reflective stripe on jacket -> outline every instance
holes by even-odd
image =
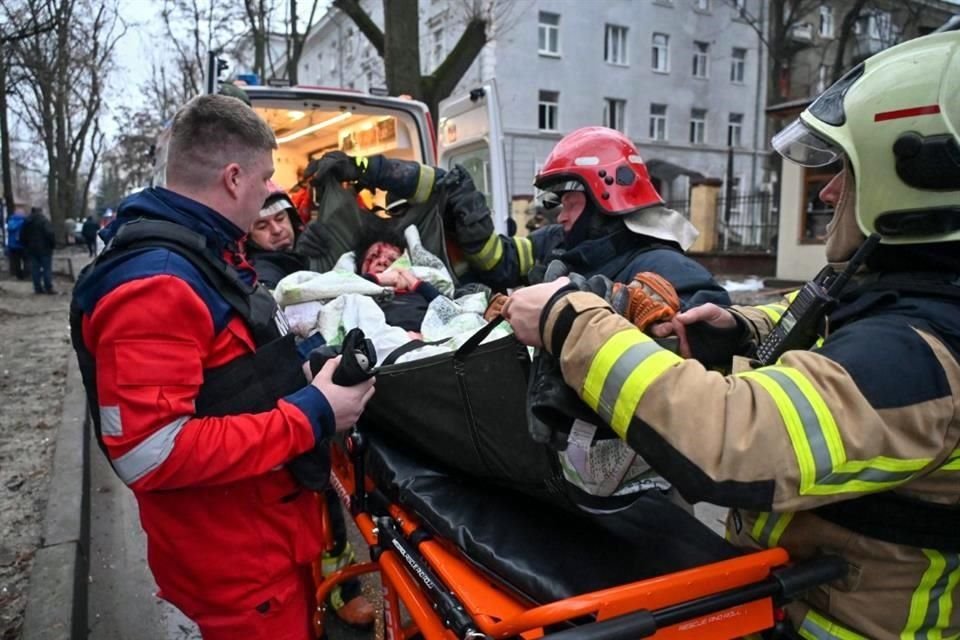
[[[839,553],[851,563],[851,574],[844,582],[812,592],[805,603],[790,610],[806,638],[899,638],[954,637],[960,630],[957,585],[958,554],[889,543],[853,533],[810,512],[816,507],[890,489],[914,499],[955,507],[960,501],[957,451],[960,446],[960,308],[954,300],[882,296],[852,302],[860,312],[837,325],[818,348],[785,354],[777,365],[726,376],[665,351],[590,293],[572,293],[560,299],[546,313],[543,340],[548,351],[560,356],[564,378],[602,418],[690,501],[703,500],[739,509],[731,517],[731,537],[743,546],[784,546],[796,559],[827,551]],[[783,310],[770,306],[760,309],[736,309],[760,339],[773,326],[774,314]]]

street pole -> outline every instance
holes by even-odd
[[[216,93],[217,87],[217,52],[213,51],[209,51],[207,55],[206,92],[208,94],[212,94]]]

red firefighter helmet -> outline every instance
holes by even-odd
[[[634,144],[620,132],[605,127],[593,126],[578,129],[567,135],[555,146],[537,175],[534,184],[538,189],[560,193],[567,191],[585,191],[603,214],[620,216],[651,206],[665,204],[650,181],[648,171]]]

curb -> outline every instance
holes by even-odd
[[[77,361],[72,352],[68,354],[66,386],[51,473],[41,546],[36,552],[28,586],[27,603],[22,632],[22,640],[79,640],[87,637],[87,598],[89,563],[89,443],[90,421],[86,405],[86,397]]]

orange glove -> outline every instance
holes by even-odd
[[[646,330],[651,324],[671,319],[679,310],[680,304],[678,296],[672,285],[662,277],[652,272],[643,272],[635,275],[633,280],[626,285],[618,283],[614,285],[612,307],[642,331]]]
[[[489,322],[499,316],[508,299],[506,295],[501,293],[497,293],[491,299],[483,315],[485,321]]]

